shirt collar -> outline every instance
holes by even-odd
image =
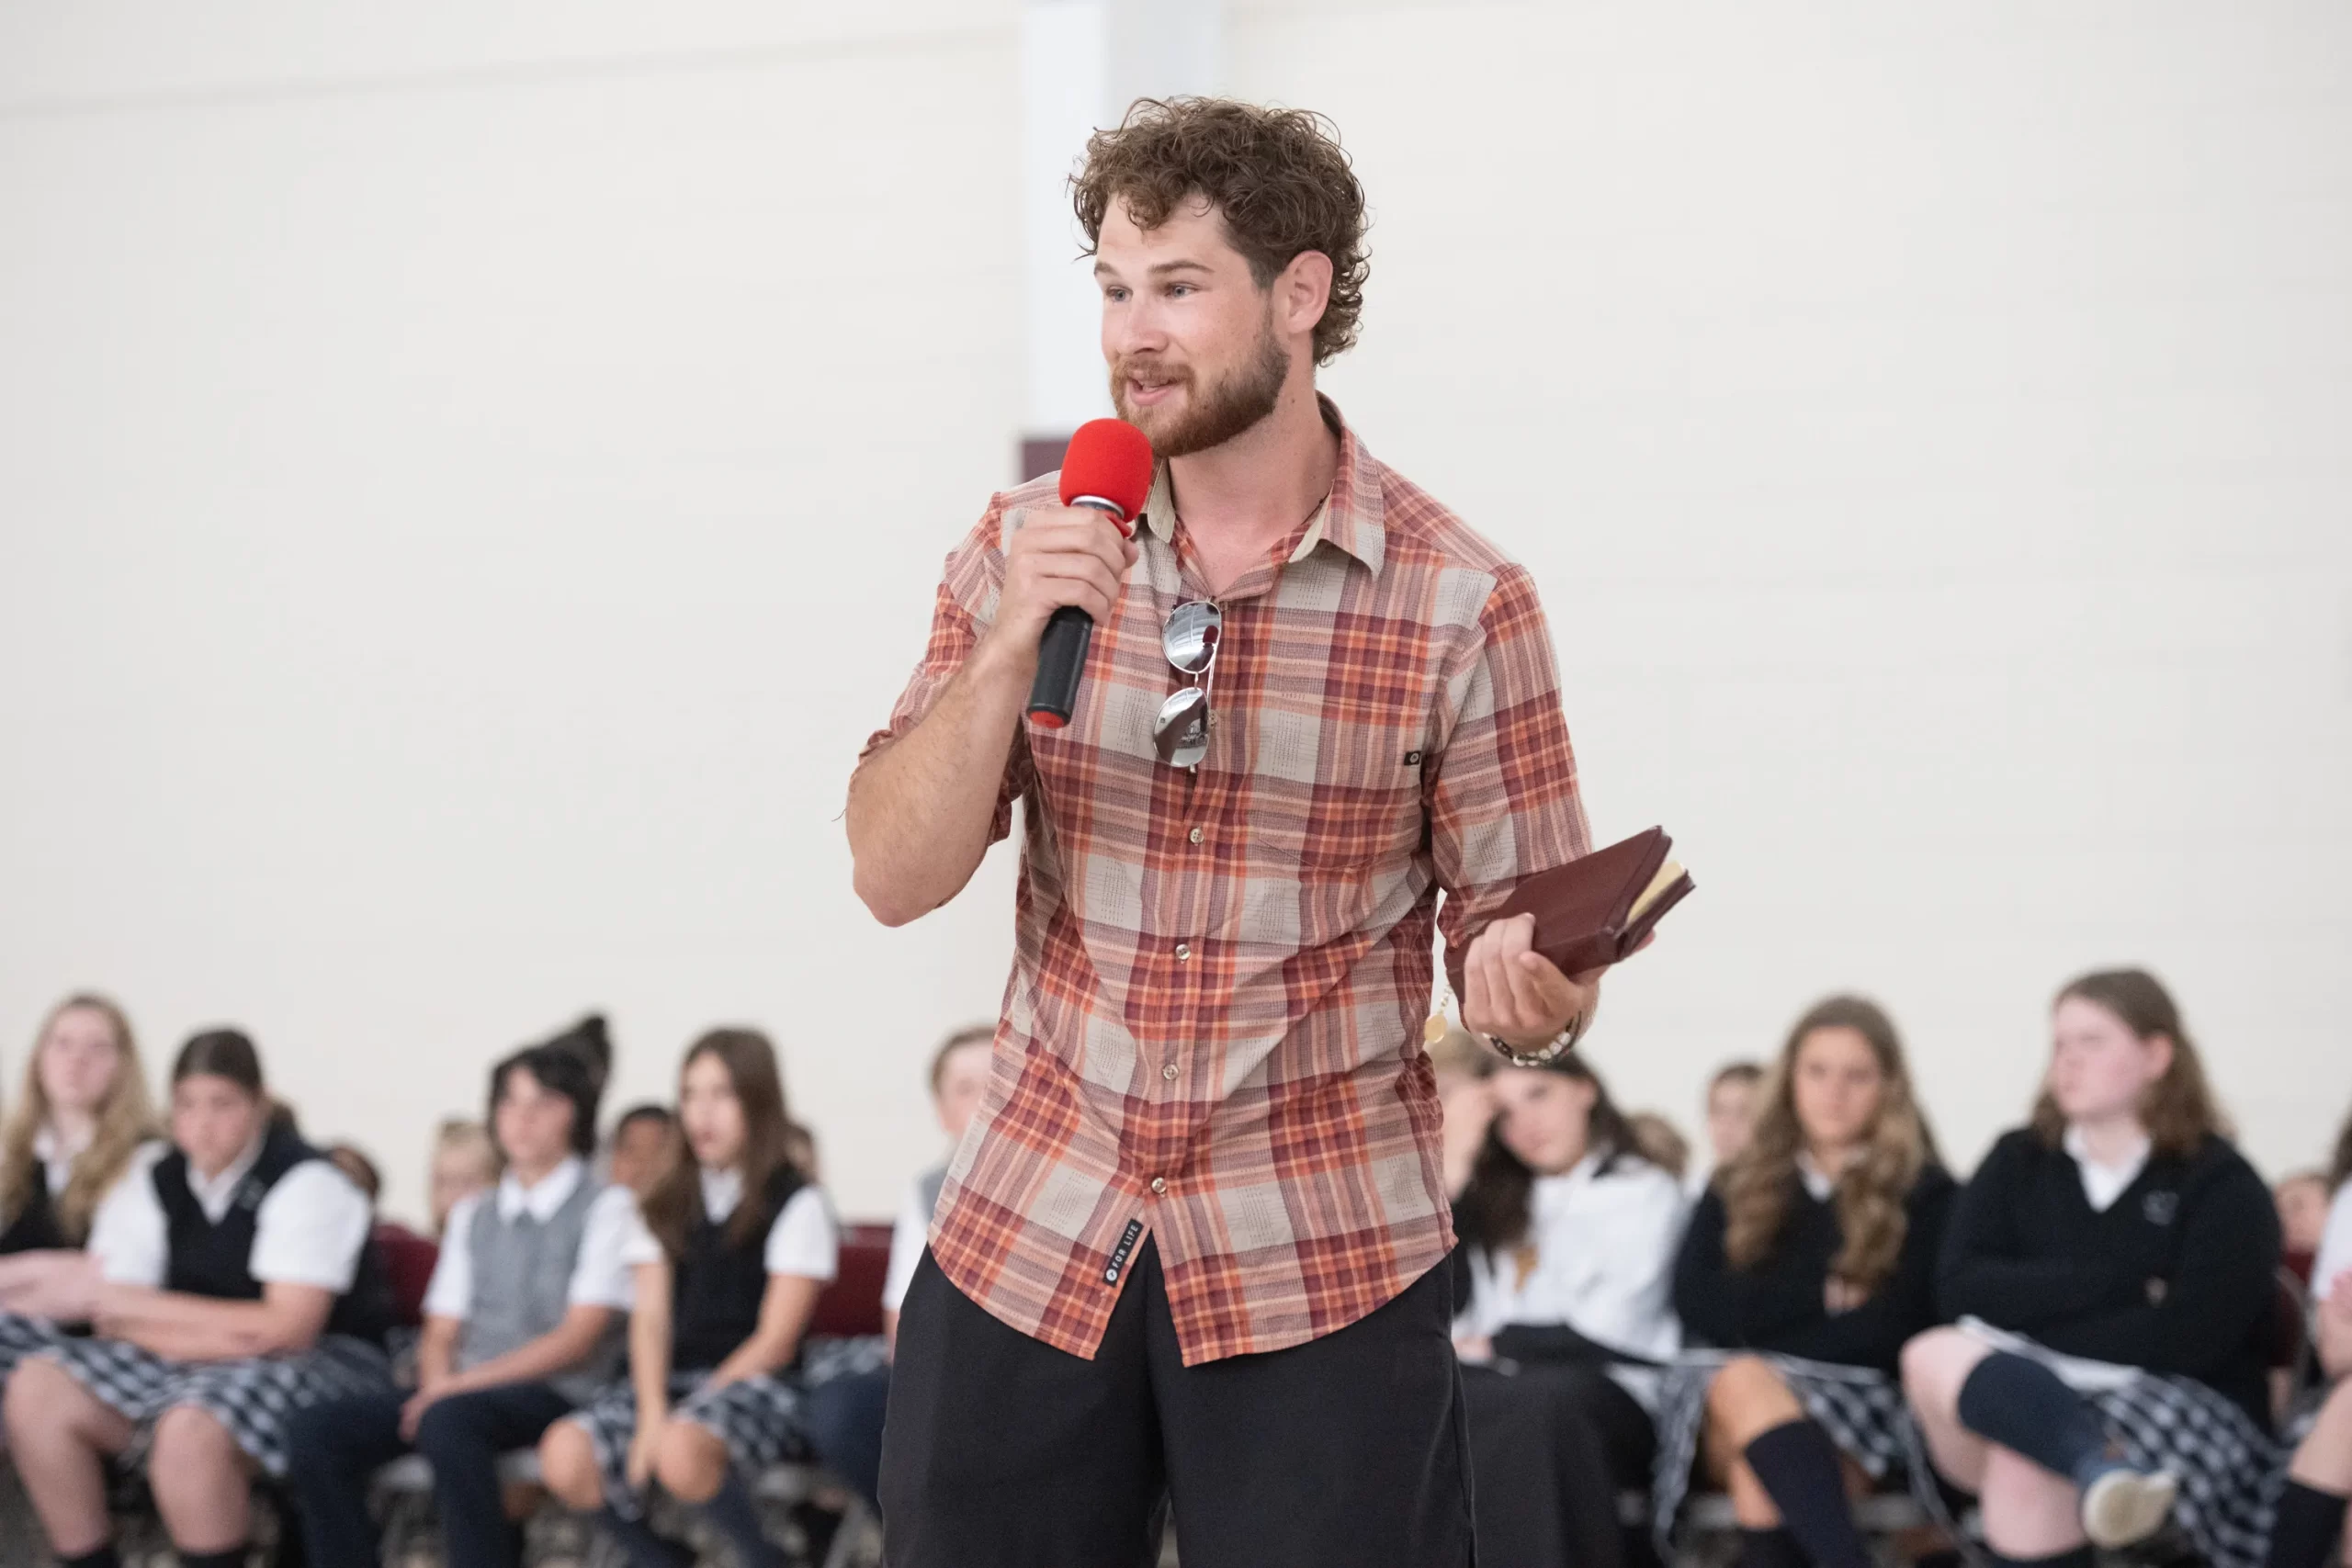
[[[705,1213],[712,1222],[723,1221],[730,1215],[741,1201],[742,1194],[742,1179],[740,1170],[730,1167],[718,1171],[702,1167],[698,1171]]]
[[[255,1137],[246,1149],[218,1174],[210,1179],[200,1178],[192,1160],[187,1164],[186,1173],[188,1188],[209,1218],[217,1224],[226,1213],[239,1188],[259,1161],[266,1137],[266,1132]]]
[[[497,1193],[498,1213],[503,1220],[511,1221],[526,1212],[532,1219],[544,1224],[559,1212],[575,1192],[586,1168],[582,1158],[571,1156],[533,1186],[526,1187],[511,1171],[501,1179]]]
[[[1377,467],[1335,404],[1318,392],[1317,401],[1325,424],[1340,437],[1340,446],[1332,489],[1285,562],[1289,565],[1305,559],[1320,544],[1329,543],[1351,556],[1377,576],[1385,560],[1385,502]],[[1160,460],[1139,523],[1164,543],[1173,546],[1177,515],[1170,465]]]
[[[2112,1164],[2101,1164],[2088,1153],[2087,1144],[2079,1128],[2069,1124],[2064,1135],[2063,1144],[2064,1151],[2086,1170],[2095,1170],[2111,1178],[2122,1177],[2126,1185],[2145,1166],[2152,1149],[2152,1141],[2143,1134],[2131,1151],[2121,1160]]]
[[[1816,1201],[1826,1201],[1835,1191],[1838,1179],[1822,1169],[1807,1152],[1801,1151],[1796,1157],[1796,1168],[1802,1182],[1808,1194]]]

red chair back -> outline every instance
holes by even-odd
[[[887,1274],[892,1229],[888,1224],[855,1223],[843,1224],[837,1276],[820,1297],[808,1331],[811,1336],[851,1337],[880,1334],[883,1330],[881,1295]]]
[[[422,1325],[424,1303],[440,1252],[436,1242],[394,1223],[379,1222],[371,1232],[371,1241],[381,1258],[391,1291],[396,1327],[416,1327]]]

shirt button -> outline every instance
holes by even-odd
[[[1166,1192],[1168,1184],[1164,1178],[1154,1178],[1150,1183],[1151,1190],[1156,1194],[1162,1194]]]
[[[1179,962],[1188,961],[1192,954],[1192,951],[1189,944],[1180,942],[1174,950],[1174,956]]]
[[[1204,836],[1202,829],[1196,827],[1192,829],[1188,836],[1190,843],[1196,845],[1202,843]]]
[[[1162,1073],[1163,1078],[1169,1081],[1173,1081],[1178,1078],[1180,1072],[1179,1066],[1171,1063],[1163,1066]]]

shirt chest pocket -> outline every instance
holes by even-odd
[[[1317,874],[1364,873],[1408,861],[1419,852],[1427,835],[1422,784],[1427,746],[1425,706],[1414,694],[1363,723],[1337,711],[1313,712],[1272,705],[1249,716],[1248,786],[1243,822],[1252,844],[1272,869],[1292,865]]]

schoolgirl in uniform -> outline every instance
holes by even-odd
[[[691,1562],[691,1552],[652,1530],[646,1504],[652,1484],[695,1508],[729,1541],[742,1568],[774,1568],[784,1560],[762,1530],[747,1482],[805,1445],[799,1350],[820,1293],[838,1269],[839,1229],[822,1192],[787,1157],[788,1116],[774,1047],[761,1033],[724,1028],[704,1035],[688,1050],[681,1070],[678,1120],[688,1153],[650,1191],[622,1258],[635,1269],[629,1380],[550,1427],[539,1445],[545,1483],[569,1506],[598,1516],[639,1568],[664,1568]]]
[[[248,1551],[250,1478],[285,1475],[288,1420],[301,1404],[390,1386],[383,1344],[390,1297],[368,1247],[369,1204],[347,1179],[275,1113],[254,1046],[243,1033],[223,1028],[197,1034],[183,1047],[172,1073],[171,1148],[137,1164],[102,1203],[88,1244],[100,1269],[92,1338],[63,1340],[24,1359],[7,1386],[5,1410],[13,1460],[63,1568],[115,1568],[104,1468],[110,1458],[146,1465],[156,1506],[187,1568],[238,1568]]]

